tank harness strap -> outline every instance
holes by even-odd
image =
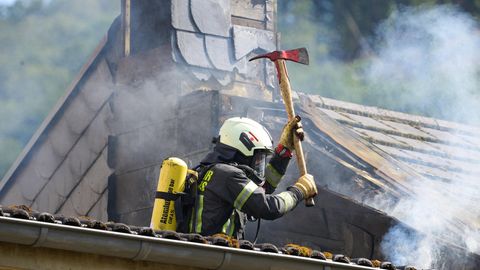
[[[157,191],[155,197],[156,198],[165,199],[163,200],[171,201],[175,201],[181,197],[187,195],[186,193],[182,192],[175,193],[171,193],[165,192]]]

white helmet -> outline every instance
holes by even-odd
[[[226,120],[225,121],[219,131],[219,142],[236,149],[247,157],[253,157],[256,150],[264,150],[264,152],[273,152],[273,141],[268,131],[262,125],[255,121],[248,118],[240,117],[234,117]]]

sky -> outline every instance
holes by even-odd
[[[9,5],[15,2],[17,0],[0,0],[0,5]]]

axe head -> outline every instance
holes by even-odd
[[[307,48],[299,48],[291,50],[275,51],[266,54],[260,55],[254,57],[249,60],[250,61],[262,58],[267,58],[274,62],[279,59],[287,60],[307,65],[309,64],[309,60],[308,53],[306,49]]]

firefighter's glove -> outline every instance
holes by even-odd
[[[300,190],[304,196],[304,199],[307,199],[313,197],[317,194],[317,189],[314,178],[313,176],[309,174],[304,174],[306,175],[301,176],[293,186]]]
[[[290,150],[294,150],[294,134],[303,142],[304,134],[301,122],[300,123],[301,118],[298,116],[296,116],[286,124],[283,129],[282,133],[280,137],[279,143]]]

